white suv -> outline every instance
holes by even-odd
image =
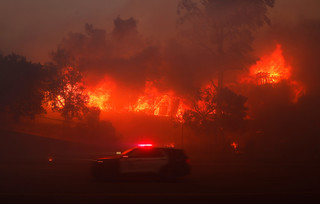
[[[112,156],[98,159],[93,163],[92,168],[92,173],[95,179],[114,179],[124,175],[156,175],[162,178],[167,180],[172,179],[186,175],[190,173],[189,161],[183,150],[172,148],[153,147],[150,145],[140,145],[140,146],[130,149],[124,152],[120,155]]]

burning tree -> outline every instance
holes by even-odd
[[[202,126],[207,127],[205,126],[211,123],[211,124],[215,121],[216,113],[216,92],[215,87],[210,86],[204,89],[199,89],[195,96],[191,101],[191,109],[186,110],[183,115],[183,119],[187,125],[196,126]]]
[[[88,96],[84,92],[84,87],[82,81],[82,76],[80,72],[74,68],[70,67],[59,69],[54,66],[49,68],[48,72],[50,73],[48,85],[47,98],[48,103],[52,109],[52,110],[60,112],[63,117],[67,120],[71,120],[75,117],[80,118],[88,111],[87,105],[88,101]]]

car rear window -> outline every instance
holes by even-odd
[[[184,152],[183,150],[179,149],[171,149],[167,148],[169,149],[164,149],[164,150],[168,155],[170,159],[177,160],[183,160],[187,159],[187,157]]]

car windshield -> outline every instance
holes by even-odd
[[[132,148],[125,151],[120,155],[126,156],[135,157],[162,157],[164,156],[162,152],[159,149],[146,147],[141,147],[143,148]]]
[[[125,151],[120,154],[122,155],[126,155],[135,149],[137,148],[130,148],[132,149],[125,150]]]

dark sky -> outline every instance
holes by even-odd
[[[177,19],[176,8],[178,0],[57,0],[53,1],[35,0],[0,0],[0,51],[4,54],[12,52],[27,56],[30,60],[43,62],[49,59],[49,53],[56,48],[61,39],[66,36],[69,32],[83,32],[84,23],[92,23],[95,27],[105,29],[109,32],[111,32],[113,20],[119,15],[123,18],[135,17],[138,21],[138,29],[144,36],[151,39],[162,40],[168,39],[175,34],[176,30],[175,24]],[[277,0],[275,9],[271,12],[272,20],[278,22],[293,23],[300,18],[316,18],[320,19],[320,0]]]

